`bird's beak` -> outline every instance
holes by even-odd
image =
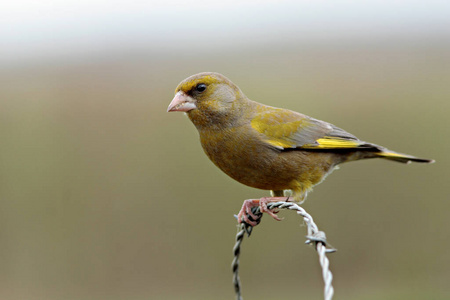
[[[167,110],[168,112],[179,111],[183,112],[187,112],[193,109],[197,108],[195,101],[193,98],[187,95],[184,92],[180,91],[178,92],[177,92],[175,96],[171,102]]]

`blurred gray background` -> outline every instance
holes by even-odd
[[[244,199],[266,196],[267,192],[246,187],[225,176],[203,154],[195,128],[183,114],[165,113],[177,84],[187,76],[203,71],[217,71],[231,78],[251,99],[270,105],[289,108],[332,123],[365,140],[405,153],[437,160],[434,165],[404,165],[379,159],[344,165],[311,193],[304,206],[338,251],[330,257],[337,299],[450,299],[449,167],[450,107],[450,4],[446,1],[262,1],[239,2],[183,1],[30,1],[20,0],[0,5],[0,283],[0,299],[234,299],[230,267],[236,229],[234,214],[238,212]],[[306,228],[293,212],[282,212],[285,221],[276,222],[266,216],[243,246],[241,260],[241,277],[245,299],[321,299],[323,284],[316,253],[305,242]]]

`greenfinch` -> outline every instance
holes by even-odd
[[[291,200],[302,203],[311,189],[319,183],[341,163],[370,158],[381,158],[404,163],[416,162],[429,163],[434,161],[394,152],[378,145],[362,141],[348,132],[329,123],[290,110],[268,106],[251,100],[234,84],[226,77],[218,73],[207,72],[194,75],[185,79],[176,87],[175,95],[168,108],[168,112],[180,111],[185,112],[199,132],[201,144],[206,154],[213,163],[229,176],[241,183],[251,187],[272,191],[272,197],[245,200],[238,215],[239,222],[245,222],[253,226],[257,224],[256,217],[251,211],[251,207],[260,206],[261,212],[265,212],[280,221],[275,211],[267,209],[268,202],[285,200],[284,191],[290,190],[292,194]]]

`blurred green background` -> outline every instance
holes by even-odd
[[[183,78],[201,71],[221,72],[237,84],[249,98],[269,105],[290,108],[344,128],[364,140],[384,145],[390,149],[438,161],[432,165],[405,165],[383,160],[370,160],[344,165],[311,193],[304,206],[339,252],[329,255],[334,276],[335,299],[450,299],[450,257],[449,188],[450,88],[450,6],[447,2],[329,1],[318,2],[268,1],[209,3],[198,1],[109,2],[105,1],[28,2],[23,0],[3,5],[0,14],[1,44],[0,54],[0,299],[234,299],[230,267],[236,229],[235,215],[245,199],[265,196],[268,192],[252,189],[233,181],[214,166],[202,152],[194,126],[180,113],[165,113],[176,86]],[[322,299],[323,280],[315,251],[304,243],[307,229],[293,212],[282,212],[283,222],[275,222],[266,216],[250,238],[244,241],[241,259],[241,277],[245,299]]]

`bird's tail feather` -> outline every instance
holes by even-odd
[[[386,150],[376,153],[377,156],[383,158],[390,160],[408,164],[409,163],[413,162],[424,163],[433,163],[434,161],[435,160],[428,159],[424,159],[404,154],[399,153],[392,151],[386,149]]]

